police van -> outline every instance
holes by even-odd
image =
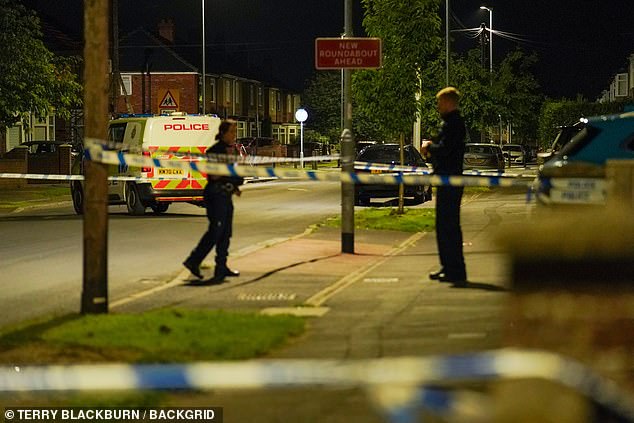
[[[139,154],[161,160],[180,160],[197,161],[215,141],[221,120],[215,116],[184,115],[175,113],[171,115],[151,116],[133,116],[111,120],[108,125],[108,147]],[[203,192],[206,182],[206,176],[198,172],[156,167],[146,167],[141,168],[108,165],[108,176],[117,176],[140,177],[140,181],[128,181],[108,180],[108,204],[113,205],[126,205],[129,215],[143,215],[148,207],[158,214],[166,212],[172,202],[184,202],[203,206]],[[74,180],[71,184],[71,194],[75,211],[79,214],[83,213],[85,198],[83,183]],[[79,159],[73,167],[73,173],[83,174],[83,162]]]

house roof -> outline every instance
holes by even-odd
[[[119,45],[119,69],[123,72],[141,72],[146,70],[146,61],[149,68],[150,72],[200,72],[200,70],[181,56],[172,48],[166,43],[143,28],[140,27],[120,38]]]

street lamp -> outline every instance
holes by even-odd
[[[492,74],[493,70],[493,25],[492,12],[493,14],[492,8],[487,7],[483,6],[479,6],[481,10],[488,10],[490,19],[489,24],[489,32],[490,30],[489,39],[489,45],[490,71]]]
[[[302,168],[304,168],[304,161],[303,138],[303,123],[308,119],[308,114],[306,110],[302,108],[296,109],[295,116],[296,120],[300,123],[300,163]]]

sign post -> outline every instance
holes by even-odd
[[[343,127],[340,144],[342,172],[349,173],[354,172],[354,136],[352,130],[352,112],[351,73],[353,69],[376,69],[382,67],[382,49],[381,38],[352,38],[352,0],[345,0],[344,9],[344,38],[316,38],[315,43],[315,67],[319,70],[343,69],[342,93],[343,101]],[[341,244],[343,253],[354,253],[354,184],[349,182],[342,182],[342,227]]]

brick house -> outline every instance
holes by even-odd
[[[127,100],[123,89],[118,94],[115,113],[150,113],[155,114],[172,111],[180,111],[193,114],[202,112],[202,82],[201,78],[202,58],[198,51],[181,47],[175,41],[175,28],[171,20],[162,20],[158,26],[158,34],[154,35],[140,27],[120,39],[120,71],[123,84],[128,95]],[[294,118],[295,110],[300,107],[300,94],[259,81],[255,75],[241,76],[248,72],[231,64],[232,60],[217,60],[212,56],[207,58],[207,69],[205,83],[205,113],[215,114],[223,118],[232,118],[238,122],[238,137],[261,136],[273,136],[284,144],[293,142],[299,133],[299,125]]]

